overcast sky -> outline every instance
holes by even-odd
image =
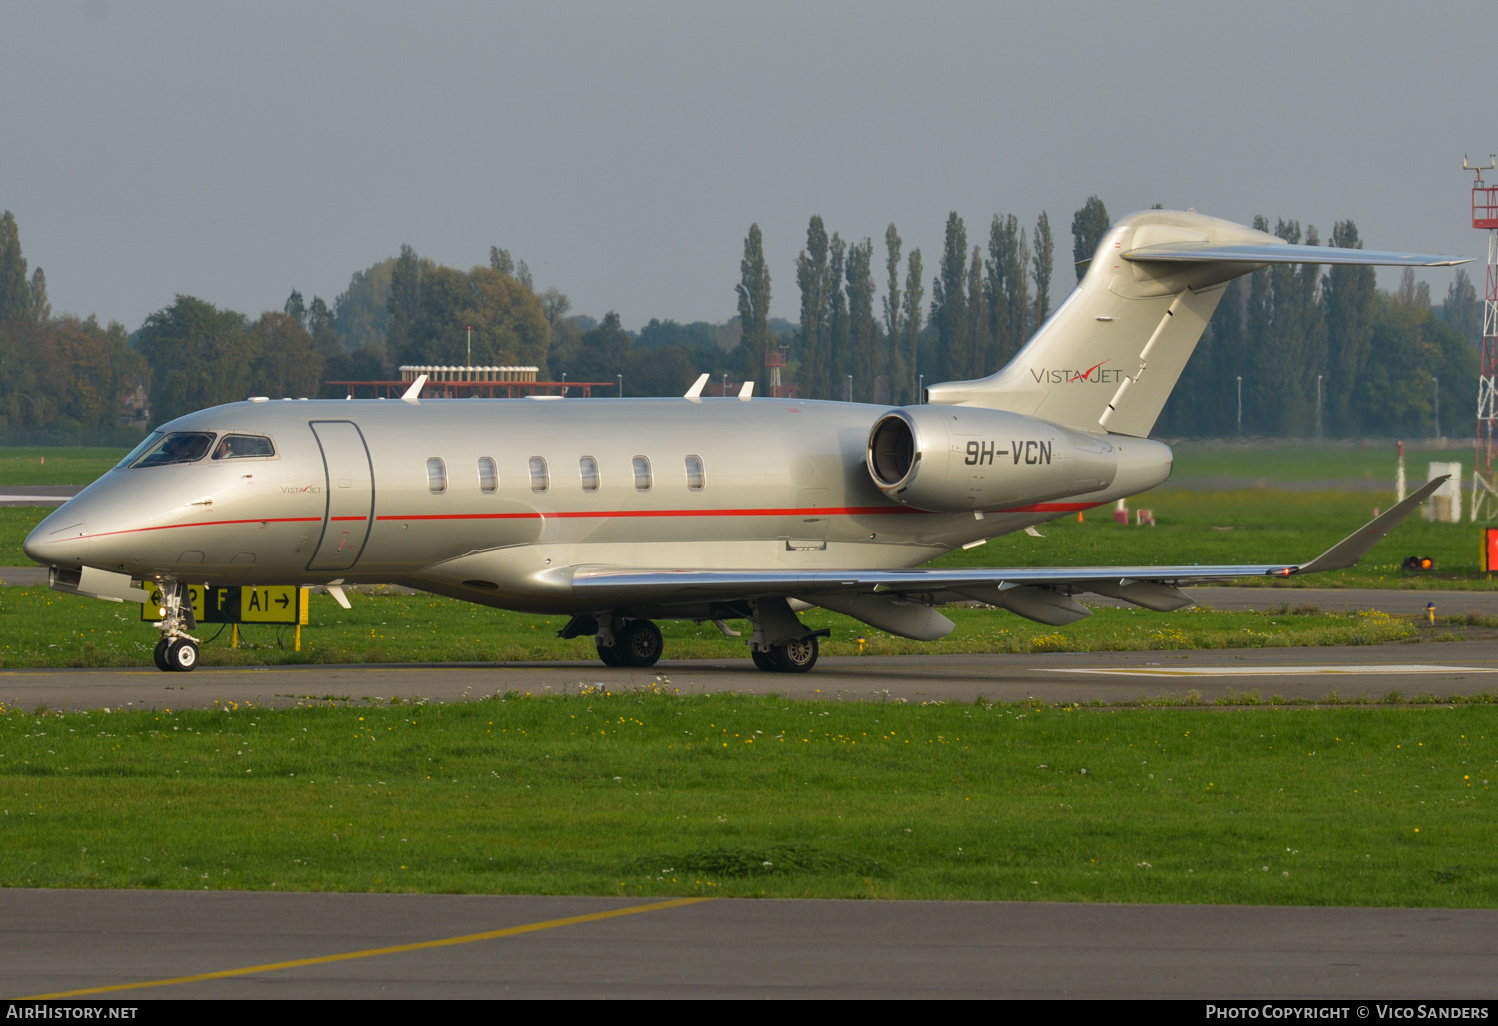
[[[764,230],[776,315],[797,318],[793,263],[813,212],[847,239],[881,238],[891,220],[934,269],[948,211],[956,209],[980,242],[994,212],[1015,213],[1026,226],[1046,209],[1057,236],[1057,299],[1072,285],[1070,215],[1094,192],[1114,216],[1158,202],[1246,222],[1256,213],[1316,224],[1325,240],[1334,220],[1353,218],[1368,246],[1483,257],[1486,240],[1471,228],[1462,158],[1498,150],[1492,82],[1498,3],[1028,3],[1024,4],[750,3],[148,3],[125,0],[0,1],[0,208],[15,212],[29,264],[44,267],[54,310],[121,320],[130,328],[183,292],[250,314],[281,306],[292,287],[333,300],[355,272],[411,243],[420,254],[459,268],[485,262],[492,244],[530,262],[538,287],[559,286],[583,314],[617,310],[632,329],[651,318],[719,321],[733,316],[743,239],[751,221]],[[1429,275],[1438,302],[1450,272]]]

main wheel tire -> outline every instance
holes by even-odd
[[[612,667],[617,667],[623,665],[620,653],[616,647],[604,645],[601,641],[595,641],[598,656],[605,665]]]
[[[165,657],[170,670],[180,672],[189,672],[197,667],[199,660],[199,652],[197,644],[189,639],[178,639],[169,643]]]
[[[789,641],[773,647],[772,656],[779,669],[783,672],[794,673],[806,673],[816,664],[819,653],[818,637],[810,636],[805,638]]]
[[[162,637],[154,648],[153,657],[155,664],[159,670],[166,672],[171,671],[172,668],[167,661],[166,652],[171,640]]]
[[[765,672],[779,672],[780,668],[769,653],[760,650],[751,646],[751,656],[756,667]]]
[[[636,619],[628,622],[619,635],[617,648],[625,665],[644,668],[652,666],[660,659],[663,649],[663,640],[660,630],[652,621],[645,619]]]

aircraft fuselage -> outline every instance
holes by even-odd
[[[578,566],[767,570],[911,568],[955,547],[1023,528],[1153,487],[1169,476],[1171,450],[1149,439],[1107,438],[1115,473],[1108,488],[1031,503],[1026,495],[1056,495],[1060,466],[1054,424],[1007,415],[1002,437],[941,443],[950,453],[924,453],[928,466],[939,455],[962,467],[971,460],[1016,501],[955,512],[922,510],[886,497],[867,465],[871,428],[890,408],[830,402],[677,398],[609,400],[250,401],[212,408],[172,421],[162,431],[210,433],[209,446],[229,436],[268,438],[275,453],[110,471],[39,525],[26,542],[27,553],[42,563],[207,584],[397,583],[498,607],[553,613],[585,612],[555,571]]]

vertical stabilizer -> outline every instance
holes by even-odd
[[[1006,367],[987,378],[938,384],[928,388],[928,402],[1008,410],[1084,430],[1147,436],[1231,279],[1262,266],[1259,262],[1235,261],[1153,262],[1124,256],[1148,247],[1193,245],[1265,247],[1285,245],[1280,239],[1238,224],[1189,212],[1153,210],[1128,215],[1112,226],[1100,242],[1083,280]]]
[[[1150,432],[1213,313],[1229,281],[1271,263],[1419,266],[1448,266],[1468,262],[1466,258],[1409,253],[1294,245],[1246,226],[1186,211],[1149,210],[1128,215],[1112,226],[1103,237],[1080,284],[1005,368],[987,378],[933,385],[926,391],[930,403],[974,406],[1036,416],[1072,428],[1144,437]]]

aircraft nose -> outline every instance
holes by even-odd
[[[69,564],[82,564],[88,553],[88,539],[84,519],[75,511],[69,511],[66,505],[45,519],[32,530],[23,543],[22,548],[27,556],[38,563],[46,565]]]

